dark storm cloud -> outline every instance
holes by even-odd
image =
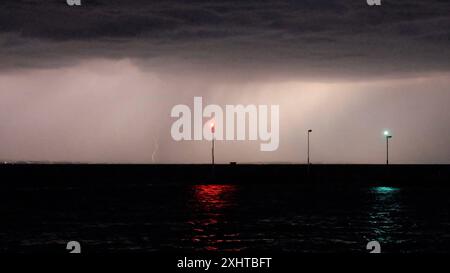
[[[180,104],[192,105],[194,96],[202,96],[208,104],[263,104],[280,105],[280,150],[272,153],[259,153],[258,142],[218,143],[218,162],[302,162],[306,149],[303,141],[305,129],[314,129],[314,162],[361,163],[375,163],[384,161],[384,138],[379,134],[387,127],[393,132],[392,162],[415,163],[449,163],[448,145],[450,132],[448,111],[450,5],[449,1],[382,0],[382,7],[369,7],[364,0],[300,0],[216,1],[212,0],[152,1],[82,0],[83,7],[68,7],[64,1],[33,1],[1,0],[0,5],[0,151],[0,159],[15,161],[19,160],[89,162],[121,162],[200,163],[209,161],[209,142],[175,142],[170,136],[171,119],[169,114],[173,106]]]
[[[7,0],[0,3],[0,60],[4,69],[22,67],[62,66],[87,58],[134,58],[145,65],[147,61],[202,64],[230,67],[241,66],[249,70],[264,70],[311,74],[364,74],[388,75],[392,73],[449,71],[450,3],[446,1],[384,0],[381,7],[369,7],[364,0],[347,1],[343,0],[211,1],[124,1],[110,0],[82,1],[83,7],[69,7],[63,1],[13,1]]]

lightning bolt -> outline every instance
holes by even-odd
[[[155,158],[156,154],[158,151],[159,147],[157,138],[154,138],[153,140],[154,144],[154,148],[151,158],[152,156],[152,163],[155,163]]]

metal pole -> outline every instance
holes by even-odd
[[[313,131],[309,129],[307,133],[307,164],[310,165],[310,133]]]
[[[214,151],[215,147],[215,140],[214,135],[213,133],[212,146],[212,164],[214,167],[215,161],[214,155],[215,156],[214,154],[216,152]]]
[[[307,140],[308,138],[307,144],[308,142],[307,146],[308,144],[307,151],[307,163],[309,166],[310,162],[310,133],[308,130],[308,135]]]
[[[386,136],[386,165],[389,165],[389,136]]]

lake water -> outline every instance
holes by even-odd
[[[366,253],[366,243],[373,240],[380,242],[383,252],[393,253],[402,252],[450,252],[450,189],[421,187],[413,188],[373,187],[312,187],[275,184],[271,185],[144,185],[112,186],[107,189],[98,186],[66,188],[25,188],[1,190],[1,203],[0,252],[47,252],[64,253],[66,242],[74,240],[80,242],[84,252],[104,253],[121,252],[230,251],[304,252],[308,253],[337,252]]]

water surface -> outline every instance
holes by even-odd
[[[81,243],[85,252],[119,252],[228,251],[276,251],[317,253],[328,252],[368,252],[365,248],[368,241],[376,240],[381,243],[383,252],[448,252],[450,241],[449,189],[424,187],[408,188],[378,187],[365,188],[337,187],[321,188],[312,186],[280,185],[153,185],[143,185],[113,186],[107,189],[98,187],[24,188],[2,191],[0,242],[0,252],[65,252],[65,245],[68,241],[75,240]]]

